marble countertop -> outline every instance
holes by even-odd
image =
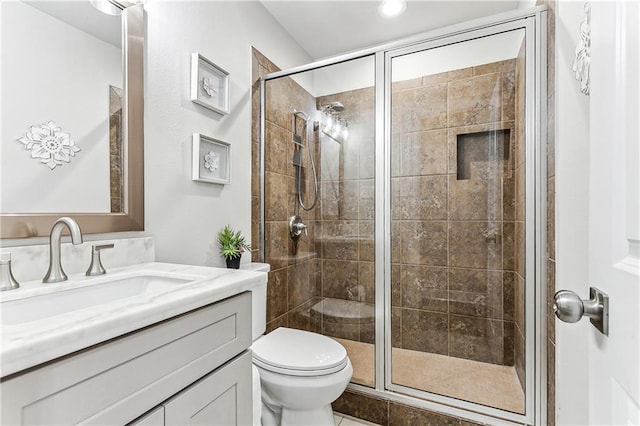
[[[241,270],[151,262],[111,270],[103,277],[86,277],[82,274],[70,275],[68,281],[54,284],[43,284],[38,281],[22,283],[20,289],[0,293],[0,314],[3,318],[0,329],[0,378],[125,334],[240,293],[266,285],[268,273]],[[177,285],[173,290],[152,291],[113,301],[94,303],[90,306],[75,308],[61,314],[31,321],[14,324],[2,314],[2,306],[6,302],[53,293],[64,295],[64,291],[96,285],[121,277],[125,278],[142,273],[164,275],[188,279],[189,283]]]

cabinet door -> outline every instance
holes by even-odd
[[[165,424],[169,426],[174,425],[178,426],[193,425],[211,426],[220,425],[228,426],[233,425],[252,425],[252,389],[251,352],[245,352],[227,364],[198,381],[177,395],[165,404]]]
[[[140,418],[127,425],[128,426],[164,426],[165,422],[164,411],[164,406],[159,406],[151,411]]]

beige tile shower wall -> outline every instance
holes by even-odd
[[[517,315],[523,313],[523,231],[524,205],[515,198],[524,199],[522,172],[523,161],[515,161],[523,152],[520,143],[523,133],[516,119],[516,60],[511,60],[395,83],[393,88],[392,191],[392,305],[394,346],[500,364],[514,365],[516,356]],[[318,230],[318,242],[322,268],[319,283],[319,296],[357,301],[366,304],[373,304],[373,97],[370,88],[321,97],[317,102],[318,108],[332,101],[339,101],[346,105],[342,115],[350,120],[351,138],[340,145],[323,140],[322,206]],[[499,152],[498,179],[457,180],[457,135],[500,130],[509,130],[508,150]],[[352,319],[332,322],[325,319],[322,326],[323,334],[366,342],[373,338],[369,325],[354,326]],[[471,163],[472,174],[486,176],[488,167]],[[477,144],[487,144],[486,140],[473,140]]]
[[[322,162],[321,185],[321,208],[318,218],[317,250],[321,255],[318,294],[324,299],[340,299],[352,302],[345,309],[353,312],[337,312],[328,308],[320,317],[322,334],[373,344],[375,334],[373,317],[374,291],[374,176],[375,172],[374,157],[374,88],[366,88],[317,98],[316,104],[317,110],[334,101],[340,101],[345,107],[339,116],[349,121],[349,137],[340,143],[325,136],[321,136]]]
[[[293,110],[312,112],[315,107],[315,99],[291,78],[268,81],[266,93],[267,104],[265,174],[265,261],[271,265],[267,290],[267,331],[283,326],[316,331],[309,314],[309,308],[316,303],[316,269],[318,262],[314,241],[316,230],[316,212],[319,206],[308,212],[298,210],[295,192],[295,169],[293,165],[294,146],[293,141]],[[252,239],[254,243],[252,257],[254,261],[259,260],[260,188],[259,184],[260,142],[260,93],[259,76],[278,71],[276,66],[257,50],[253,48],[253,77],[254,81],[252,97],[253,108],[252,149]],[[295,243],[289,237],[288,224],[289,216],[299,212],[308,227],[308,234]],[[305,148],[302,191],[305,203],[310,206],[313,196],[313,179],[308,154]],[[312,143],[314,156],[318,157],[317,144]],[[301,129],[302,121],[298,121],[298,128]]]
[[[515,365],[516,313],[523,310],[515,306],[516,293],[523,275],[517,270],[524,265],[520,247],[523,228],[519,218],[521,203],[516,202],[518,189],[517,157],[521,150],[518,143],[520,131],[516,117],[516,60],[509,60],[396,83],[392,87],[392,304],[394,346],[498,364]],[[494,152],[486,150],[491,142],[489,131],[504,135],[501,143],[498,137]],[[460,164],[471,176],[458,176]],[[489,154],[495,156],[496,162],[487,161]]]

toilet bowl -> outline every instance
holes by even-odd
[[[253,343],[251,347],[253,357],[254,425],[271,426],[321,426],[334,425],[331,403],[343,393],[351,379],[353,368],[344,347],[333,339],[316,333],[282,327],[262,336],[266,328],[266,286],[252,291],[252,323]],[[240,268],[263,272],[269,272],[270,266],[266,263],[248,263]]]
[[[285,426],[304,425],[309,426],[334,425],[331,405],[344,391],[352,376],[353,368],[343,346],[328,337],[305,331],[281,327],[258,339],[252,346],[254,366],[258,369],[260,379],[262,399],[262,426],[280,425]]]

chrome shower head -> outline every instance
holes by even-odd
[[[344,110],[345,109],[344,105],[340,102],[339,101],[335,101],[330,104],[333,110],[337,112],[340,112]]]
[[[321,108],[323,110],[327,110],[336,112],[340,112],[344,110],[345,109],[344,104],[338,101],[334,101],[326,105]]]
[[[341,143],[347,139],[349,132],[348,128],[349,122],[347,118],[341,117],[341,113],[345,110],[344,104],[338,101],[335,101],[322,106],[320,110],[321,116],[319,126],[324,134],[328,136],[336,142]]]

